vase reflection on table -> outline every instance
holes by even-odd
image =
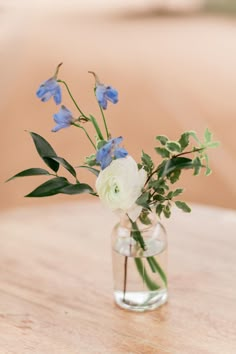
[[[167,301],[168,294],[167,285],[167,236],[164,228],[154,213],[149,213],[145,218],[145,224],[140,221],[140,218],[134,223],[125,215],[118,224],[114,228],[112,234],[112,256],[113,270],[114,292],[114,298],[117,305],[125,309],[136,311],[144,311],[156,309]]]

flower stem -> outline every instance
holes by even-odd
[[[140,259],[142,258],[134,258],[135,263],[138,271],[140,275],[143,279],[143,280],[147,286],[148,289],[152,291],[154,291],[160,289],[160,286],[153,281],[152,281],[148,275],[142,260]]]
[[[103,109],[102,108],[99,103],[98,103],[102,116],[106,132],[107,138],[108,140],[110,135],[111,134],[109,134],[107,125],[106,120]]]
[[[98,103],[99,108],[102,116],[104,125],[106,132],[107,139],[109,139],[110,135],[108,129],[105,116],[104,113],[104,112],[98,101],[97,101]],[[91,72],[89,73],[93,73],[91,74],[95,75],[96,80],[98,83],[98,79],[95,73]],[[95,85],[94,92],[96,98],[96,87]],[[97,100],[97,98],[95,99]]]
[[[75,100],[66,82],[62,80],[58,79],[57,82],[63,83],[65,86],[68,92],[68,93],[74,104],[80,113],[83,117],[87,118],[85,114],[82,111]]]
[[[88,133],[86,129],[82,126],[78,124],[74,123],[71,124],[77,127],[82,129],[85,133],[91,143],[95,149],[96,151],[96,147]]]
[[[183,152],[172,156],[172,158],[176,158],[180,156],[186,155],[192,153],[201,151],[205,149],[205,147],[201,147],[203,148],[199,148],[195,149],[197,148],[190,150],[192,151]]]
[[[127,272],[128,268],[127,270],[128,266],[127,268],[128,264],[128,258],[129,257],[125,256],[124,269],[124,278],[123,293],[123,301],[125,302],[126,289],[127,285]]]
[[[98,124],[95,118],[91,115],[90,116],[90,120],[93,125],[100,140],[104,140],[104,138],[102,134]]]

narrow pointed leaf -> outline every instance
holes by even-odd
[[[184,202],[180,201],[176,201],[175,204],[177,207],[183,211],[188,213],[191,212],[191,208]]]
[[[63,188],[60,189],[60,193],[72,195],[81,194],[85,193],[94,194],[94,190],[87,184],[81,183],[77,183],[79,184],[71,185],[73,184],[68,185]]]
[[[97,133],[98,138],[101,140],[105,140],[102,134],[98,124],[95,118],[91,115],[90,114],[90,119]]]
[[[10,178],[5,182],[7,182],[14,179],[14,178],[30,176],[48,175],[50,175],[50,174],[47,170],[39,168],[29,168],[31,169],[27,169],[23,171],[22,171],[19,173]]]
[[[193,160],[194,170],[194,174],[195,176],[199,175],[202,165],[200,158],[198,156]]]
[[[51,146],[44,138],[37,134],[33,132],[30,132],[30,134],[32,138],[35,145],[37,151],[39,155],[48,166],[55,172],[57,172],[59,168],[59,164],[58,162],[51,159],[49,160],[45,159],[45,157],[56,157],[57,155],[56,153]]]
[[[51,159],[57,162],[61,165],[68,171],[76,178],[77,176],[76,177],[76,172],[72,165],[63,158],[57,156],[51,157],[47,156],[49,157],[46,157],[44,158],[48,160]]]
[[[186,169],[193,168],[193,163],[191,159],[183,157],[177,157],[175,158],[170,159],[162,166],[162,170],[159,171],[161,177],[164,177],[177,169]]]
[[[59,193],[60,193],[60,189],[61,189],[69,184],[69,183],[66,178],[62,177],[58,177],[51,179],[38,187],[30,193],[24,197],[43,197],[55,195]]]
[[[85,165],[81,166],[76,166],[76,168],[82,168],[86,169],[92,173],[96,176],[98,176],[100,172],[100,171],[96,169],[89,166],[83,166]]]

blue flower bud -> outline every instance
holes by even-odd
[[[104,109],[108,108],[107,107],[107,101],[109,101],[115,104],[118,102],[118,91],[113,88],[110,86],[106,86],[102,84],[96,84],[96,97],[100,106]]]
[[[53,115],[54,119],[54,120],[57,124],[52,130],[52,132],[56,132],[60,130],[61,129],[69,127],[73,121],[72,113],[66,107],[62,105],[58,113]]]
[[[96,160],[101,166],[102,170],[106,168],[111,163],[113,159],[123,158],[127,156],[128,152],[123,148],[119,147],[119,144],[123,141],[123,137],[118,137],[116,138],[111,139],[100,149],[99,149],[96,155]]]
[[[61,88],[55,78],[51,78],[49,79],[40,85],[40,86],[36,93],[37,97],[41,99],[42,102],[46,102],[47,101],[52,97],[53,97],[55,102],[57,105],[61,103]]]

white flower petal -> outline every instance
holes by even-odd
[[[98,177],[96,181],[96,189],[99,196],[102,202],[109,208],[114,211],[119,209],[125,212],[129,210],[134,207],[136,201],[141,194],[144,185],[147,177],[147,173],[144,169],[138,170],[137,162],[130,156],[126,156],[128,157],[118,159],[113,161],[109,166],[100,172]]]
[[[134,204],[134,206],[127,211],[129,218],[134,222],[136,221],[140,214],[142,210],[142,207],[136,204]]]

